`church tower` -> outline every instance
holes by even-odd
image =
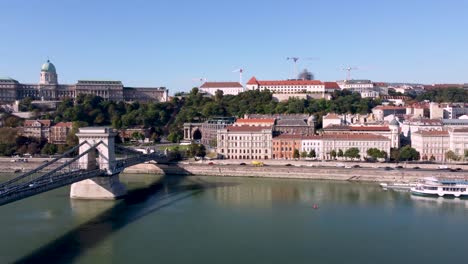
[[[47,60],[47,62],[42,65],[41,69],[40,80],[39,84],[45,85],[58,84],[58,80],[56,70],[54,64]]]
[[[394,119],[390,121],[389,126],[389,128],[391,132],[391,147],[394,148],[399,148],[400,146],[400,129],[399,122],[398,122],[395,117]]]

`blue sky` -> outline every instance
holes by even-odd
[[[377,81],[390,81],[436,83],[453,83],[468,82],[468,1],[462,0],[405,0],[335,0],[231,1],[199,0],[160,1],[32,0],[0,0],[0,33],[0,76],[8,76],[23,82],[36,83],[39,79],[40,66],[48,57],[56,65],[60,83],[74,83],[79,79],[120,80],[129,86],[167,86],[171,92],[188,90],[199,83],[191,79],[204,77],[211,81],[238,81],[238,74],[231,72],[240,67],[245,68],[244,81],[254,75],[259,79],[286,79],[292,76],[293,65],[286,57],[317,57],[317,60],[299,61],[298,68],[309,68],[319,80],[342,80],[346,74],[338,69],[349,65],[363,68],[352,73],[352,78],[365,78]]]

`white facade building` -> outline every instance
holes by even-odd
[[[238,82],[205,82],[204,84],[200,86],[200,90],[204,92],[213,96],[214,96],[217,90],[222,90],[224,95],[237,95],[242,92],[244,91],[244,87]]]
[[[313,93],[325,93],[325,84],[318,80],[284,80],[264,81],[260,81],[253,77],[248,81],[246,86],[248,90],[269,90],[274,93],[285,94],[290,94]]]
[[[218,130],[217,137],[217,150],[218,154],[227,159],[272,159],[272,127],[242,125],[240,126],[229,126],[224,129]]]
[[[449,142],[450,140],[448,131],[444,130],[443,131],[433,130],[421,130],[412,134],[411,139],[411,145],[414,149],[420,153],[420,158],[423,160],[432,160],[441,162],[445,161],[445,154],[449,149]]]

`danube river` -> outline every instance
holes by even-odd
[[[433,198],[414,198],[408,193],[381,190],[377,184],[253,178],[177,177],[160,178],[149,175],[126,175],[121,178],[130,191],[126,199],[115,201],[89,201],[68,199],[69,187],[63,188],[0,207],[1,218],[0,263],[22,262],[41,263],[273,263],[465,263],[468,234],[468,200]]]

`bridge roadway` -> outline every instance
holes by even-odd
[[[154,160],[160,163],[166,161],[166,158],[164,154],[157,152],[147,154],[143,154],[125,159],[116,160],[115,164],[111,170],[96,169],[92,170],[75,169],[65,172],[56,173],[79,158],[82,154],[56,169],[41,176],[34,178],[32,173],[27,173],[5,183],[0,186],[0,206],[32,196],[51,190],[75,183],[80,181],[97,177],[103,177],[115,175],[121,172],[126,168],[137,164],[152,160]],[[25,179],[32,177],[29,180],[23,180]],[[54,160],[56,163],[59,159]]]

